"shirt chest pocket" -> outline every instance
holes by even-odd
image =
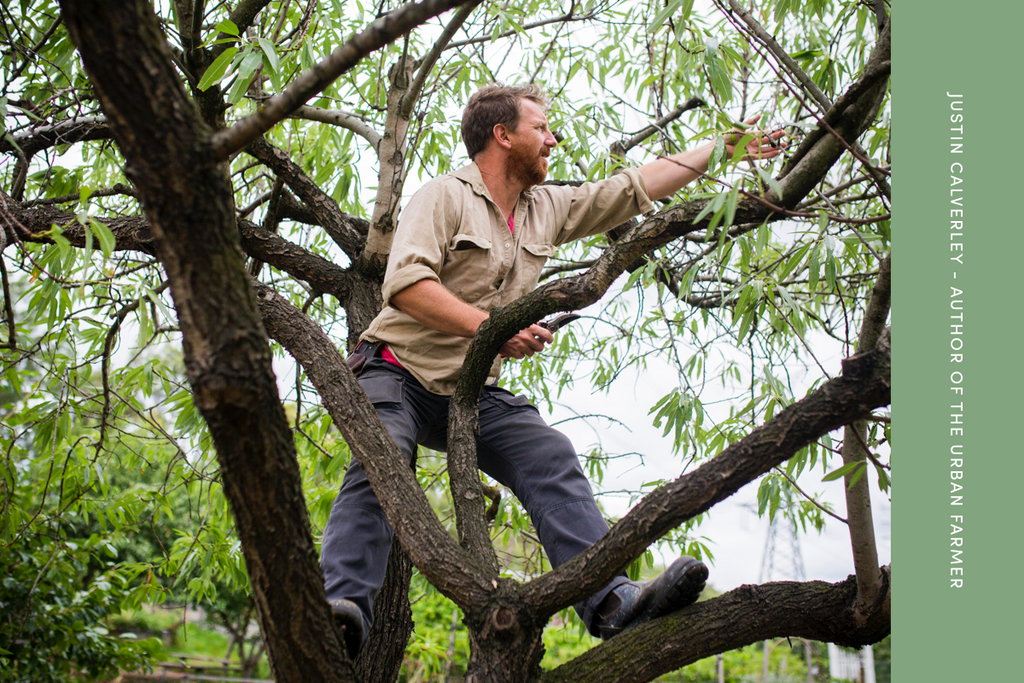
[[[556,246],[549,244],[537,243],[539,244],[527,244],[523,246],[523,250],[521,254],[522,262],[521,266],[522,270],[523,292],[525,293],[533,290],[537,285],[541,271],[548,258],[556,254]]]
[[[493,291],[494,280],[497,275],[497,264],[492,263],[492,249],[491,241],[483,236],[466,233],[455,234],[450,243],[447,255],[440,276],[442,284],[464,301],[471,304],[481,304]]]

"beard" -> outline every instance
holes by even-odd
[[[546,179],[548,162],[546,157],[540,156],[538,152],[528,149],[526,145],[514,145],[511,150],[508,162],[510,175],[530,187],[541,183]]]

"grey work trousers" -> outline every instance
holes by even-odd
[[[499,387],[485,386],[480,403],[480,433],[477,447],[479,468],[513,492],[527,510],[550,562],[555,568],[598,541],[608,530],[569,438],[544,423],[537,409],[524,398]],[[353,459],[333,506],[323,535],[321,563],[328,601],[343,598],[353,601],[362,612],[366,635],[372,622],[373,602],[383,583],[393,532],[363,471]],[[449,398],[427,392],[408,371],[376,358],[368,360],[358,380],[401,452],[411,463],[418,443],[437,451],[446,451]],[[597,608],[609,591],[628,579],[620,575],[589,599],[574,606],[589,630],[596,635]]]

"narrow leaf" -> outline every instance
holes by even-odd
[[[199,90],[204,91],[221,80],[226,72],[228,67],[238,51],[235,47],[228,48],[208,67],[198,85]]]

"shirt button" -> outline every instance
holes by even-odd
[[[504,243],[504,247],[506,248],[510,247],[510,243],[509,242],[505,242],[507,243]]]

